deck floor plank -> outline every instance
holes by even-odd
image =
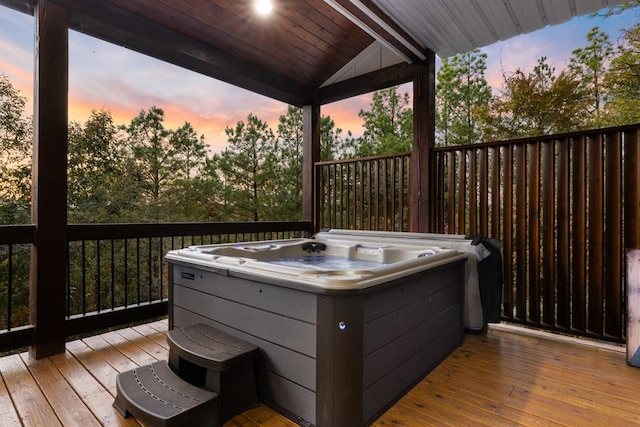
[[[52,408],[62,425],[69,426],[77,426],[96,427],[101,425],[77,394],[73,388],[55,366],[50,358],[45,358],[38,360],[33,359],[26,353],[19,354],[25,364]]]
[[[52,356],[51,360],[56,367],[69,383],[88,408],[103,426],[124,427],[139,427],[140,425],[135,419],[131,417],[124,419],[116,409],[111,405],[105,405],[105,402],[111,402],[113,397],[106,388],[101,385],[92,375],[87,375],[85,367],[68,351],[63,354]]]
[[[89,347],[84,341],[79,340],[73,342],[67,343],[67,350],[75,356],[85,368],[88,373],[92,376],[114,397],[116,393],[116,387],[115,383],[117,375],[120,371],[115,368],[108,360],[109,357],[105,358],[104,353]],[[132,369],[136,367],[132,362]]]
[[[0,370],[7,386],[7,390],[11,397],[21,421],[24,426],[49,426],[53,427],[62,425],[58,419],[43,393],[18,354],[15,354],[0,358]]]
[[[166,348],[160,345],[148,337],[131,328],[127,328],[116,331],[118,334],[128,341],[134,344],[156,360],[168,360],[169,354],[169,350]]]
[[[607,425],[625,426],[640,425],[640,369],[627,366],[624,353],[517,334],[496,329],[482,334],[465,336],[464,344],[373,423],[374,427],[477,426],[500,427],[504,426]],[[150,323],[69,342],[66,353],[38,361],[31,361],[26,354],[0,357],[0,425],[38,426],[42,425],[87,426],[98,424],[113,426],[140,426],[133,418],[124,419],[112,407],[117,373],[166,358],[168,353],[166,339],[167,321],[156,321]],[[224,427],[297,427],[296,423],[263,405],[236,416]],[[64,417],[60,411],[63,406],[71,408],[77,418]]]
[[[117,331],[113,331],[100,335],[106,342],[125,356],[138,366],[144,366],[155,362],[158,360],[148,353],[144,351],[135,343],[130,341],[122,336]]]
[[[4,371],[1,366],[1,360],[0,362],[0,420],[2,420],[3,424],[7,426],[21,426],[20,418],[17,413],[4,380]],[[9,376],[7,379],[11,379]]]
[[[132,329],[144,336],[166,350],[169,350],[169,346],[166,337],[166,331],[160,331],[146,324],[135,326]]]

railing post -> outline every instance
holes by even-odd
[[[435,141],[435,56],[434,52],[429,52],[424,69],[414,76],[413,85],[413,144],[409,172],[409,230],[415,232],[428,232],[433,227],[431,202],[433,189],[430,184],[432,175],[431,156]]]
[[[303,189],[302,212],[302,220],[311,222],[313,232],[317,231],[318,224],[319,198],[320,197],[318,184],[319,178],[315,176],[315,164],[320,161],[320,107],[317,103],[312,105],[305,105],[303,109]]]
[[[67,232],[67,174],[68,56],[68,13],[66,9],[46,0],[39,0],[35,8],[36,38],[35,56],[34,133],[32,179],[32,220],[36,227],[36,237],[31,256],[30,321],[34,327],[33,344],[29,351],[34,358],[41,358],[65,351],[65,294],[68,245]]]

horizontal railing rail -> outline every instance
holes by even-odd
[[[310,222],[260,222],[137,224],[73,224],[67,226],[69,245],[67,273],[67,306],[66,335],[71,336],[93,332],[106,328],[159,317],[167,314],[168,270],[164,257],[167,251],[192,245],[244,241],[269,240],[309,236],[312,231]],[[14,226],[0,226],[0,312],[4,312],[4,317],[0,317],[0,352],[28,346],[32,343],[33,328],[29,323],[30,249],[35,240],[36,230],[34,225]]]

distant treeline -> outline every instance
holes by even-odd
[[[226,129],[227,147],[220,153],[208,153],[205,139],[187,122],[176,129],[165,128],[163,109],[153,105],[124,125],[115,124],[110,111],[94,110],[85,123],[71,122],[69,126],[68,171],[68,223],[160,222],[187,221],[253,221],[298,220],[301,216],[302,178],[302,110],[289,106],[274,129],[253,114]],[[597,26],[589,32],[584,47],[574,50],[565,68],[559,71],[550,66],[543,56],[532,71],[504,71],[502,87],[493,94],[485,78],[487,56],[478,50],[444,59],[437,75],[436,143],[440,145],[454,145],[555,133],[640,122],[640,23],[625,32],[616,46]],[[374,92],[369,110],[360,110],[364,131],[357,139],[348,131],[345,136],[330,117],[321,118],[321,155],[323,160],[406,151],[411,149],[413,114],[408,93],[400,94],[397,86]],[[26,100],[13,86],[6,75],[0,75],[0,224],[28,223],[30,216],[30,184],[32,126],[30,117],[25,110]]]

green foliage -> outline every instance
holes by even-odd
[[[6,75],[0,73],[0,224],[19,224],[29,222],[30,212],[31,161],[32,141],[32,130],[31,121],[24,111],[27,99],[21,95],[13,86]]]
[[[603,83],[608,63],[613,53],[613,47],[607,34],[594,27],[587,35],[587,39],[588,43],[586,47],[575,49],[572,53],[569,64],[569,72],[573,74],[576,80],[580,82],[580,88],[588,98],[587,110],[589,114],[589,124],[592,128],[601,126],[603,113],[604,101],[607,97]]]
[[[190,124],[186,123],[175,131],[166,129],[163,124],[164,118],[163,110],[155,106],[146,111],[142,110],[125,129],[127,136],[128,145],[132,158],[134,178],[141,193],[144,210],[141,216],[148,221],[156,222],[177,220],[176,218],[184,219],[184,215],[189,213],[190,206],[176,205],[175,192],[192,195],[195,187],[191,187],[191,178],[202,170],[206,151],[203,136],[198,136]]]
[[[225,205],[230,205],[232,209],[231,213],[234,219],[245,221],[263,221],[272,220],[276,199],[274,183],[278,172],[277,141],[273,132],[266,123],[253,114],[248,114],[247,122],[239,121],[234,128],[228,126],[225,130],[228,137],[228,146],[221,154],[218,164],[224,185],[224,193]]]
[[[84,125],[74,122],[69,123],[68,170],[68,219],[70,223],[104,223],[134,220],[132,207],[136,205],[140,197],[138,188],[131,179],[131,171],[132,165],[126,154],[123,137],[119,128],[114,122],[110,112],[93,110]]]
[[[491,97],[491,90],[485,78],[487,55],[477,49],[471,52],[456,55],[450,59],[446,58],[442,60],[442,65],[437,74],[436,99],[436,142],[440,145],[450,145],[469,144],[482,141],[482,117],[486,115],[487,108]]]
[[[409,93],[398,94],[398,86],[388,88],[374,92],[369,111],[361,110],[358,116],[364,120],[363,126],[365,130],[362,136],[349,141],[351,153],[356,157],[360,157],[396,153],[411,150],[413,130],[413,113],[409,106]]]
[[[485,136],[489,140],[507,139],[530,136],[551,134],[579,130],[585,122],[584,115],[586,108],[587,98],[576,77],[572,74],[564,71],[556,76],[555,69],[547,64],[546,57],[542,57],[532,72],[526,74],[518,68],[514,73],[503,75],[503,85],[502,94],[494,98],[486,118]]]
[[[617,48],[615,57],[612,61],[605,79],[605,84],[610,95],[606,103],[607,115],[607,124],[628,124],[640,122],[640,86],[640,22],[632,28],[624,31],[624,42]]]

